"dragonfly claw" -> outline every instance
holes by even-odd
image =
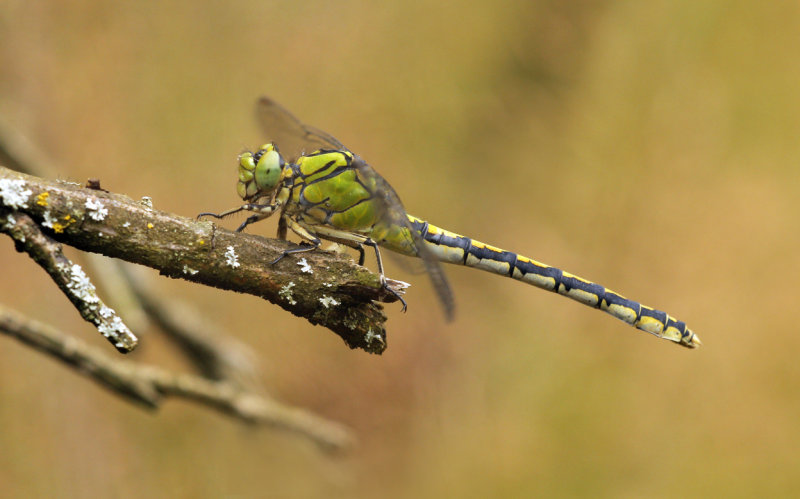
[[[392,279],[388,279],[381,275],[381,281],[384,289],[402,303],[402,312],[407,312],[407,303],[402,296],[410,285],[405,282]]]
[[[209,212],[202,212],[204,213],[200,213],[196,216],[196,220],[200,220],[204,217],[208,216],[213,217],[219,219],[224,218],[218,214]]]

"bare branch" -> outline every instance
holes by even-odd
[[[45,325],[28,319],[17,313],[0,305],[0,331],[61,361],[76,367],[78,372],[82,373],[114,393],[153,409],[160,407],[166,397],[178,397],[197,402],[250,423],[274,427],[295,432],[312,440],[327,450],[338,450],[350,447],[354,442],[351,431],[342,425],[327,420],[302,409],[291,407],[269,398],[245,391],[230,383],[209,380],[193,375],[173,373],[157,367],[112,358],[77,339],[64,335]]]
[[[205,317],[194,307],[181,300],[162,296],[149,285],[149,276],[138,270],[145,270],[115,259],[110,263],[116,263],[114,275],[121,276],[128,285],[136,300],[150,319],[163,331],[168,338],[176,343],[203,376],[210,379],[234,382],[243,387],[253,387],[257,385],[258,371],[252,350],[248,346],[225,334],[209,317]]]
[[[266,264],[290,247],[291,243],[228,231],[208,222],[201,222],[156,210],[145,203],[138,203],[125,196],[84,188],[74,184],[45,180],[0,167],[0,180],[23,182],[23,200],[2,198],[7,209],[28,214],[37,224],[50,228],[54,239],[82,250],[95,252],[158,269],[162,275],[259,296],[315,324],[323,325],[338,334],[352,348],[360,348],[372,353],[381,353],[386,347],[384,325],[386,318],[376,300],[390,302],[395,298],[381,287],[378,276],[355,264],[346,256],[318,251],[303,254],[302,258],[288,257],[273,266]]]
[[[133,331],[144,330],[152,320],[163,332],[197,368],[206,377],[217,380],[234,380],[244,386],[256,386],[258,366],[255,356],[249,347],[224,332],[199,310],[187,303],[172,298],[168,300],[158,296],[150,283],[154,280],[152,274],[146,273],[126,262],[105,258],[100,255],[90,253],[85,255],[88,272],[106,296],[112,298],[114,307]],[[14,170],[42,177],[52,176],[54,162],[17,130],[5,123],[0,115],[0,163],[9,166]],[[89,180],[87,187],[99,189]]]
[[[44,234],[28,215],[21,213],[12,214],[0,207],[0,231],[9,235],[15,240],[18,250],[24,250],[44,269],[76,308],[85,320],[92,323],[121,353],[128,353],[136,347],[138,340],[124,323],[114,310],[104,304],[97,294],[94,286],[78,264],[74,264],[63,254],[61,245]]]

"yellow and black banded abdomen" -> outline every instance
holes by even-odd
[[[595,283],[515,253],[501,249],[437,227],[417,218],[409,216],[412,228],[420,233],[431,251],[440,261],[467,266],[510,277],[559,294],[601,310],[639,329],[691,348],[698,346],[700,341],[684,322],[677,320],[666,313],[641,304]]]

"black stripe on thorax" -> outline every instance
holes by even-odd
[[[325,218],[324,223],[329,224],[331,217],[337,214],[343,213],[363,203],[371,200],[371,198],[364,198],[357,201],[351,205],[340,210],[325,209],[326,214]],[[324,202],[329,200],[329,198],[325,198]]]
[[[306,185],[312,185],[316,183],[321,182],[333,178],[346,171],[353,169],[352,165],[349,164],[336,167],[331,172],[308,182],[307,178],[333,165],[336,161],[331,161],[324,166],[317,170],[313,173],[306,175],[302,175]]]

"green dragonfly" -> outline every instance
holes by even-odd
[[[197,215],[221,218],[242,211],[253,212],[236,230],[241,231],[248,225],[280,212],[277,237],[286,239],[288,228],[299,237],[303,243],[286,251],[270,264],[275,264],[285,256],[318,249],[324,239],[356,248],[360,253],[359,264],[363,265],[365,257],[364,245],[374,249],[381,281],[385,289],[399,299],[406,311],[406,302],[385,278],[379,246],[406,255],[421,258],[448,318],[452,318],[454,309],[453,295],[439,262],[458,264],[513,278],[572,299],[605,312],[641,330],[690,348],[700,346],[700,340],[684,323],[663,312],[638,303],[600,285],[534,260],[443,229],[407,213],[394,189],[367,163],[327,133],[304,124],[272,99],[263,96],[257,103],[257,115],[271,142],[254,151],[240,154],[237,192],[246,204],[220,214],[204,213]]]

